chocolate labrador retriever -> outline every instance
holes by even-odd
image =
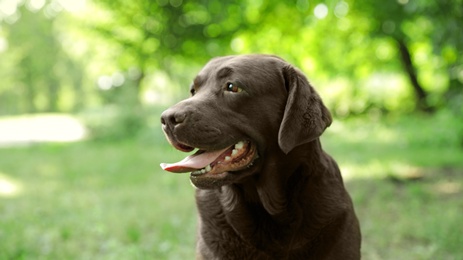
[[[196,198],[199,215],[199,231],[197,243],[197,259],[359,259],[361,238],[359,224],[336,162],[322,150],[319,137],[332,122],[331,115],[314,89],[300,71],[278,57],[266,55],[245,55],[214,58],[200,71],[190,89],[191,97],[164,111],[161,117],[163,129],[170,143],[180,151],[188,152],[198,150],[178,163],[160,165],[165,170],[178,173],[191,172],[190,179],[196,189]]]

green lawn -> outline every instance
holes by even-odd
[[[0,149],[0,259],[193,259],[196,220],[193,190],[187,175],[178,175],[161,171],[158,163],[178,160],[184,155],[168,146],[158,125],[154,123],[153,130],[134,140],[103,142],[88,141],[66,144],[41,144]],[[363,231],[363,259],[463,259],[463,150],[454,131],[460,126],[444,115],[430,118],[404,117],[380,121],[372,119],[339,120],[329,128],[323,138],[324,148],[337,159],[345,175],[345,180],[354,201]]]

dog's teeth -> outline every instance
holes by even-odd
[[[231,157],[230,156],[226,156],[225,159],[225,161],[230,161],[231,159]]]
[[[206,171],[205,169],[201,169],[201,173],[203,174],[207,172]]]
[[[211,167],[210,164],[205,167],[205,171],[207,172],[211,171]]]
[[[241,141],[236,144],[235,145],[235,149],[239,149],[238,150],[243,148],[244,147],[244,143],[245,142]]]
[[[238,154],[238,150],[237,149],[233,149],[231,155],[232,156],[236,156]]]

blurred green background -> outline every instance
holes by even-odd
[[[362,227],[364,259],[463,259],[463,61],[463,0],[394,0],[390,1],[342,0],[319,1],[233,0],[190,1],[184,0],[0,0],[0,259],[193,259],[196,224],[194,193],[187,176],[161,172],[158,163],[179,160],[185,155],[168,146],[161,131],[159,117],[163,109],[188,96],[188,86],[199,69],[212,57],[231,54],[254,53],[276,54],[302,69],[316,88],[335,117],[335,121],[322,138],[325,149],[339,161],[347,187],[353,198]]]

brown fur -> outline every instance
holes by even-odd
[[[199,73],[193,86],[194,96],[181,102],[164,112],[162,116],[163,128],[171,141],[207,150],[214,150],[226,147],[241,140],[249,140],[256,144],[259,157],[249,169],[230,173],[222,180],[200,179],[191,179],[196,188],[196,197],[199,219],[197,250],[197,259],[360,259],[360,230],[351,200],[344,186],[340,171],[335,161],[322,150],[319,137],[331,123],[331,115],[314,89],[300,71],[278,57],[265,55],[224,56],[211,60]],[[240,93],[228,93],[223,88],[229,81],[238,83],[245,90]]]

